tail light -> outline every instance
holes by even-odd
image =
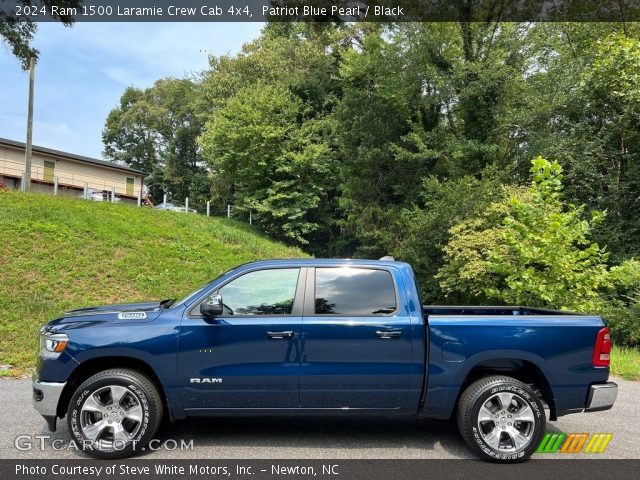
[[[597,336],[594,348],[592,363],[594,367],[606,367],[610,366],[610,356],[612,344],[610,337],[609,328],[606,327],[599,330]]]

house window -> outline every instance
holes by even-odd
[[[126,177],[126,195],[133,196],[134,194],[134,189],[135,179],[130,177]]]
[[[54,182],[54,176],[55,162],[53,161],[49,161],[45,160],[44,163],[43,180],[49,182]]]

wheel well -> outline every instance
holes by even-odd
[[[550,420],[555,421],[557,417],[555,401],[551,387],[546,377],[540,368],[534,364],[525,360],[513,359],[495,359],[482,362],[473,367],[468,373],[460,389],[456,403],[456,408],[461,395],[468,386],[477,380],[484,377],[498,374],[507,375],[531,386],[540,396],[548,406],[550,411]]]
[[[170,412],[164,390],[159,379],[151,367],[145,361],[130,357],[122,357],[114,356],[112,357],[102,357],[89,360],[80,364],[73,372],[68,379],[57,406],[57,415],[60,419],[66,415],[67,408],[72,396],[78,387],[87,379],[98,372],[114,368],[125,368],[137,371],[147,376],[155,385],[159,392],[166,412]]]

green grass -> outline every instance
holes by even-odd
[[[306,256],[302,251],[274,242],[247,225],[231,220],[88,201],[79,199],[4,191],[0,191],[0,364],[11,364],[14,368],[0,372],[0,376],[18,376],[26,373],[33,365],[37,348],[39,326],[68,310],[88,305],[181,297],[236,265],[257,259],[299,257]]]
[[[636,348],[614,346],[611,355],[611,374],[622,377],[629,380],[640,380],[640,351]]]

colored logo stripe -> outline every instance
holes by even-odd
[[[578,433],[576,434],[569,434],[560,451],[560,453],[579,453],[589,436],[589,433]]]
[[[570,434],[558,433],[547,433],[544,437],[537,449],[537,453],[559,453],[576,454],[581,452],[586,453],[603,453],[613,437],[613,433],[594,433],[589,440],[589,433],[574,433]],[[584,444],[586,445],[583,451]]]
[[[553,434],[547,433],[540,444],[537,450],[537,453],[555,453],[560,446],[562,441],[565,437],[564,433],[557,434]]]
[[[585,453],[603,453],[606,448],[612,437],[612,433],[602,433],[598,434],[594,434],[585,449]]]

